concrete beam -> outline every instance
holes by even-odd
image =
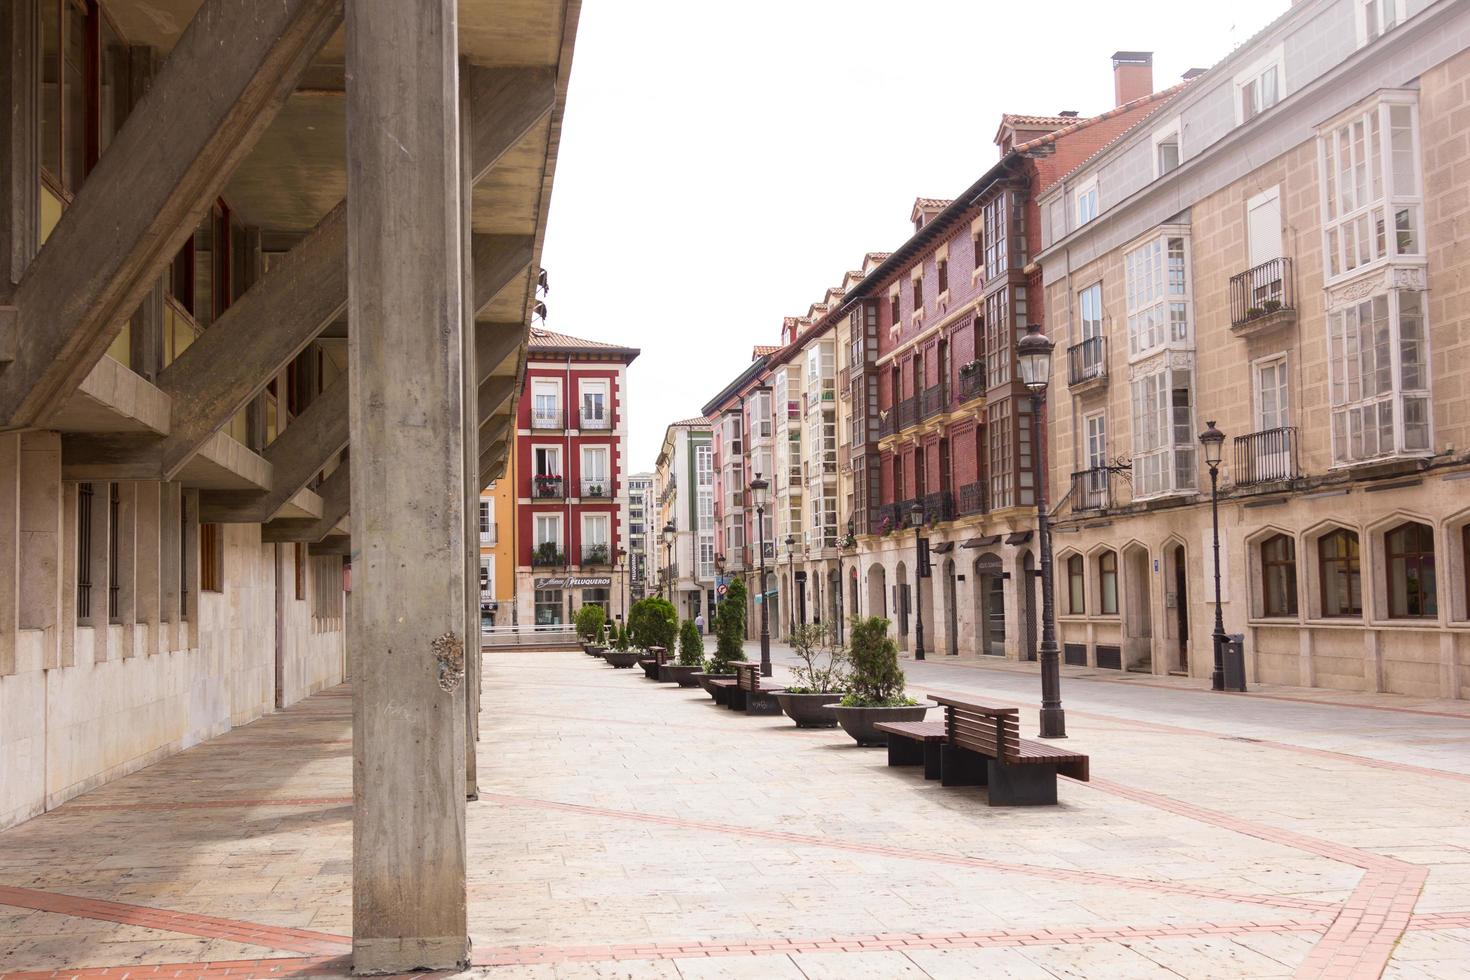
[[[323,502],[322,515],[319,519],[276,519],[262,525],[261,537],[262,543],[299,541],[316,542],[334,532],[337,526],[349,513],[351,500],[351,479],[349,466],[341,465],[321,484],[317,491]]]
[[[484,310],[500,292],[526,271],[534,256],[534,241],[533,236],[484,234],[477,233],[472,236],[473,281],[476,314]]]
[[[522,322],[483,321],[475,323],[475,343],[476,383],[484,382],[509,357],[517,353],[527,339],[528,327]]]
[[[160,372],[157,385],[172,399],[171,426],[162,448],[163,478],[172,480],[193,455],[296,357],[325,326],[344,312],[347,302],[347,226],[345,205],[340,204],[318,223],[311,234],[282,258],[179,357]]]
[[[342,21],[342,0],[277,0],[271,3],[206,0],[176,43],[146,95],[128,119],[22,277],[14,296],[21,315],[16,357],[0,374],[0,427],[36,427],[79,386],[223,188],[236,167],[272,121],[308,64]]]
[[[351,546],[351,536],[346,534],[331,534],[319,541],[308,545],[308,555],[313,556],[348,556],[352,555]]]
[[[556,70],[550,67],[502,67],[490,68],[466,66],[464,82],[470,111],[467,127],[471,134],[472,183],[484,178],[506,152],[552,112],[556,98]]]
[[[478,444],[483,450],[492,446],[496,443],[504,441],[510,432],[511,420],[509,416],[499,416],[487,420],[480,425],[478,431]]]
[[[482,423],[498,413],[505,403],[516,391],[516,378],[512,376],[496,376],[488,379],[479,385],[477,390],[478,420]]]
[[[161,441],[156,435],[135,433],[66,433],[61,436],[62,478],[69,481],[110,480],[161,480]]]
[[[201,494],[201,521],[223,523],[259,523],[269,520],[315,477],[335,455],[347,446],[349,433],[348,412],[348,377],[343,375],[309,405],[261,454],[272,466],[274,485],[269,492],[261,494],[233,491],[207,491]]]
[[[354,652],[353,973],[465,970],[469,956],[466,899],[465,527],[463,289],[456,0],[352,0],[347,12],[347,198],[352,245],[349,254],[351,412],[352,536],[357,553],[348,620],[348,645]]]

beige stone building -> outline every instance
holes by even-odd
[[[1227,435],[1219,479],[1221,604],[1226,632],[1243,635],[1248,680],[1439,697],[1465,697],[1470,685],[1470,411],[1467,258],[1458,241],[1468,212],[1464,110],[1470,99],[1470,6],[1449,2],[1304,0],[1044,195],[1041,264],[1055,356],[1049,400],[1050,499],[1054,500],[1057,610],[1065,662],[1106,668],[1209,676],[1214,609],[1210,482],[1198,436],[1211,420]]]

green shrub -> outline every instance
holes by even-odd
[[[848,657],[842,647],[834,642],[832,634],[824,624],[802,624],[793,631],[790,642],[802,664],[791,669],[796,683],[785,688],[792,694],[833,694],[847,691],[849,680],[846,668]]]
[[[574,624],[576,633],[583,642],[589,644],[594,643],[601,632],[605,622],[605,614],[601,606],[593,604],[589,604],[581,607],[574,616]]]
[[[726,596],[719,603],[716,618],[716,649],[709,666],[709,673],[733,673],[731,663],[745,660],[743,647],[746,628],[746,608],[747,592],[743,580],[734,579],[729,584]]]
[[[704,660],[704,645],[698,629],[693,620],[685,620],[681,627],[679,640],[678,661],[680,665],[689,666],[702,665]]]
[[[635,602],[629,611],[628,622],[632,644],[646,648],[658,646],[669,648],[673,646],[677,635],[678,623],[677,613],[672,603],[660,597],[651,596]]]
[[[851,707],[886,707],[912,705],[918,703],[905,695],[905,677],[898,663],[898,650],[896,642],[888,634],[890,621],[882,617],[859,618],[852,625],[849,655],[852,671],[849,679],[848,692],[840,704]]]

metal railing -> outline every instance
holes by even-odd
[[[564,414],[560,409],[549,411],[538,411],[533,409],[531,417],[531,429],[536,430],[558,430],[564,427]]]
[[[1296,427],[1278,427],[1234,438],[1235,466],[1233,475],[1235,484],[1241,486],[1296,479],[1300,474],[1297,462]]]
[[[579,428],[583,430],[610,430],[612,426],[610,413],[603,411],[592,415],[584,411],[579,413]]]
[[[610,479],[604,478],[583,478],[581,482],[581,498],[612,499],[612,483]]]
[[[592,544],[583,547],[581,555],[581,565],[610,565],[609,547],[605,544]]]
[[[956,517],[954,495],[949,491],[939,491],[926,494],[923,501],[924,513],[926,523],[932,523],[952,520]]]
[[[978,367],[969,373],[961,372],[959,380],[959,402],[965,402],[983,395],[986,389],[985,375],[982,367]]]
[[[920,395],[919,418],[927,419],[945,410],[948,403],[948,386],[946,382],[941,382],[924,390]]]
[[[1267,261],[1231,278],[1229,288],[1232,327],[1238,327],[1257,319],[1285,310],[1295,311],[1295,301],[1291,258],[1282,257]]]
[[[532,567],[557,567],[566,565],[566,557],[559,547],[555,551],[547,550],[538,547],[532,551],[531,562]]]
[[[963,515],[981,514],[988,511],[988,500],[987,487],[984,481],[977,481],[968,484],[962,485],[960,489],[958,505],[958,514]]]
[[[532,481],[532,498],[537,499],[561,499],[565,497],[565,480],[561,477],[547,477],[535,476]]]
[[[1072,498],[1074,510],[1095,510],[1108,508],[1112,502],[1111,486],[1113,474],[1107,467],[1096,467],[1072,473]]]
[[[1098,336],[1086,339],[1068,349],[1069,375],[1069,386],[1075,386],[1096,379],[1106,377],[1107,372],[1106,359],[1106,337]]]
[[[536,646],[540,647],[563,646],[569,650],[579,649],[579,641],[573,626],[562,624],[547,624],[543,625],[481,626],[481,642],[483,647],[497,647]]]

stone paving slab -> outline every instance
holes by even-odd
[[[943,788],[832,731],[800,731],[782,717],[747,718],[716,707],[699,691],[659,685],[573,653],[487,655],[480,750],[482,800],[469,808],[469,906],[476,972],[489,977],[846,977],[1462,977],[1470,974],[1470,728],[1458,704],[1364,696],[1341,700],[1288,690],[1222,698],[1183,683],[1065,677],[1070,747],[1092,755],[1093,782],[1062,781],[1056,808],[989,808],[983,788]],[[0,836],[0,976],[91,976],[110,966],[212,978],[341,976],[350,932],[351,763],[350,693],[344,686],[107,785]],[[915,692],[946,692],[1022,708],[1023,729],[1035,726],[1035,676],[1023,665],[906,663]]]

